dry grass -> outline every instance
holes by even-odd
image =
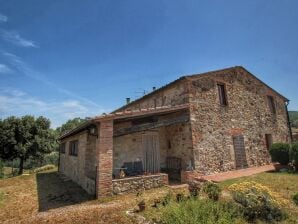
[[[99,200],[94,199],[88,195],[79,187],[71,181],[64,181],[59,178],[56,171],[42,172],[44,173],[26,175],[0,180],[0,223],[90,223],[135,223],[132,219],[125,214],[126,210],[133,208],[137,202],[136,194],[130,194],[111,197]],[[147,191],[141,196],[147,201],[151,201],[151,199],[158,195],[164,195],[167,191],[166,187]]]
[[[99,200],[93,199],[74,183],[70,181],[64,181],[59,178],[56,171],[51,171],[34,174],[26,175],[0,180],[0,223],[97,223],[123,223],[132,224],[136,222],[125,214],[125,211],[136,206],[138,200],[144,199],[147,206],[151,205],[155,199],[166,195],[169,190],[167,187],[149,190],[143,193],[142,197],[136,197],[136,194],[130,194],[110,197]],[[294,192],[298,192],[298,175],[291,174],[271,173],[264,173],[256,175],[227,181],[220,184],[225,190],[231,183],[240,182],[246,180],[252,180],[268,186],[273,190],[279,193],[286,199],[290,201]],[[298,208],[292,203],[287,209],[290,217],[285,223],[295,223],[295,218],[298,217]],[[184,189],[177,189],[178,192]]]

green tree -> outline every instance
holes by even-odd
[[[54,148],[56,143],[55,136],[50,128],[50,120],[43,117],[39,117],[35,119],[33,116],[26,115],[20,118],[12,116],[0,121],[0,157],[4,160],[8,160],[19,159],[19,174],[23,173],[24,162],[29,158],[37,158],[41,157],[44,153],[50,153]]]
[[[77,117],[79,118],[70,119],[65,123],[56,129],[57,132],[59,136],[68,132],[77,127],[81,124],[85,122],[88,119],[84,119]]]

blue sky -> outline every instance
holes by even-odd
[[[294,0],[253,0],[247,1],[233,0],[195,1],[153,0],[149,1],[141,0],[108,1],[87,0],[81,1],[67,0],[20,1],[10,0],[0,0],[0,119],[14,114],[18,116],[28,114],[45,116],[51,119],[53,127],[59,126],[69,118],[92,116],[110,111],[122,105],[127,97],[135,98],[141,96],[143,91],[150,91],[153,86],[159,87],[183,75],[204,72],[238,65],[242,65],[262,80],[291,100],[289,109],[298,110],[297,84],[298,78],[298,1]]]

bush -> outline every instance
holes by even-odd
[[[190,195],[194,197],[198,196],[202,187],[202,184],[204,183],[197,181],[191,181],[189,184],[189,189]]]
[[[203,186],[203,191],[208,197],[208,198],[213,200],[216,201],[218,200],[220,195],[221,191],[220,187],[216,184],[212,182],[205,182]]]
[[[174,200],[174,198],[173,200],[174,196],[172,192],[170,191],[162,198],[161,202],[163,206],[165,206],[169,204],[170,202]]]
[[[242,220],[241,212],[235,205],[229,203],[219,202],[215,202],[207,199],[205,200],[196,200],[192,198],[191,199],[183,201],[179,203],[175,202],[171,202],[168,206],[161,208],[158,223],[167,224],[182,224],[187,223],[191,224],[202,223],[210,223],[214,224],[221,223],[221,224],[228,223],[240,223],[241,219],[243,224],[245,220]]]
[[[4,177],[4,165],[2,161],[0,159],[0,179]]]
[[[55,166],[53,165],[47,165],[34,169],[34,173],[42,172],[45,171],[50,170],[55,168]]]
[[[296,142],[292,144],[290,154],[290,158],[291,162],[293,162],[294,167],[295,165],[295,170],[298,171],[298,142]]]
[[[272,158],[273,163],[274,162],[278,162],[282,165],[287,165],[289,162],[289,157],[290,145],[286,143],[273,143],[269,151],[270,154]]]
[[[296,205],[298,206],[298,193],[295,193],[293,196],[293,200]]]
[[[58,166],[59,154],[59,152],[55,151],[48,154],[46,154],[44,155],[44,159],[43,163],[44,165],[48,165],[50,164]]]
[[[242,182],[242,183],[230,185],[229,189],[231,192],[234,200],[238,203],[243,206],[244,215],[248,221],[253,221],[258,218],[263,220],[270,221],[274,220],[279,221],[285,218],[285,213],[282,212],[281,208],[285,203],[285,201],[267,187],[255,182]]]

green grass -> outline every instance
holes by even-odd
[[[228,189],[229,186],[234,183],[239,183],[245,181],[254,181],[269,187],[273,191],[279,194],[284,199],[287,201],[287,205],[283,208],[288,215],[288,218],[280,223],[286,224],[291,224],[298,223],[298,206],[295,205],[293,201],[293,196],[295,192],[298,192],[298,174],[280,173],[273,172],[269,173],[263,173],[247,177],[239,178],[225,181],[219,184],[223,191],[220,200],[216,202],[202,198],[195,200],[191,200],[180,203],[175,202],[174,200],[167,206],[158,205],[158,208],[153,208],[150,203],[146,203],[146,210],[142,213],[148,220],[159,221],[164,224],[172,223],[176,224],[189,223],[187,224],[204,223],[247,223],[243,217],[238,206],[233,200]],[[262,224],[267,222],[257,220],[257,223]]]
[[[145,213],[145,216],[150,217],[151,220],[155,220],[159,223],[166,224],[181,224],[186,223],[190,224],[201,223],[211,224],[238,223],[246,223],[244,219],[242,218],[240,210],[233,204],[231,203],[221,201],[215,202],[208,199],[198,199],[192,198],[178,203],[173,201],[166,206],[161,206],[153,211]]]

